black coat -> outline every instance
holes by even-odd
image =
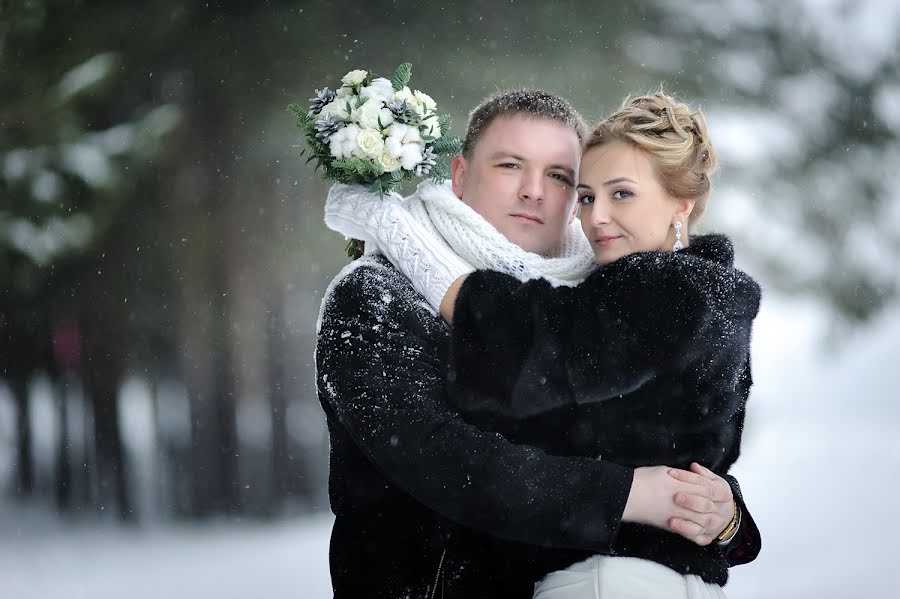
[[[687,469],[693,460],[724,476],[738,456],[746,402],[751,383],[749,351],[752,322],[759,310],[760,288],[749,276],[733,267],[733,249],[726,237],[709,235],[695,238],[690,247],[678,252],[646,252],[629,255],[592,273],[585,282],[575,288],[554,288],[542,279],[523,284],[508,275],[486,271],[473,273],[462,287],[456,305],[451,353],[450,398],[468,420],[516,442],[536,446],[554,455],[591,457],[625,466],[667,465]],[[683,573],[698,574],[708,581],[724,585],[731,560],[717,544],[702,548],[679,536],[647,526],[622,523],[609,554],[651,559]],[[558,570],[561,553],[497,541],[491,551],[499,570]],[[574,562],[587,556],[574,551],[562,561]]]
[[[591,552],[610,552],[634,473],[630,468],[588,458],[555,456],[531,446],[514,444],[500,435],[466,423],[447,398],[449,329],[414,290],[409,282],[383,258],[372,256],[359,259],[336,278],[323,303],[316,348],[317,390],[328,423],[331,445],[329,493],[336,518],[330,546],[331,575],[336,599],[363,597],[428,597],[437,579],[445,597],[531,597],[533,583],[545,572],[523,570],[506,579],[496,576],[489,558],[493,539],[503,538],[529,546],[557,547],[564,557],[573,549]],[[751,555],[759,533],[752,527],[742,531],[743,539],[732,544],[737,554]],[[546,491],[565,488],[565,494]]]

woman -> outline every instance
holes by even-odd
[[[750,327],[758,309],[759,289],[753,280],[734,268],[731,244],[722,236],[699,237],[688,245],[688,230],[703,212],[710,190],[709,178],[716,161],[702,115],[660,93],[625,101],[621,109],[599,124],[585,146],[578,189],[582,226],[600,266],[576,287],[555,287],[544,279],[525,282],[501,272],[480,271],[462,277],[444,293],[435,294],[428,280],[430,273],[447,269],[460,275],[472,270],[436,249],[427,232],[403,236],[403,252],[384,252],[416,283],[416,271],[430,302],[454,325],[449,386],[459,409],[478,425],[557,454],[589,456],[633,467],[663,463],[682,468],[701,461],[713,472],[724,474],[738,456],[745,401],[750,387],[749,356]],[[534,587],[538,597],[720,596],[728,567],[715,543],[705,548],[643,523],[622,524],[613,550],[616,557],[595,556],[546,577]],[[540,558],[540,548],[518,550],[517,567]],[[369,231],[368,239],[387,246],[394,242],[382,231]],[[521,263],[498,264],[498,270],[518,274]],[[390,202],[377,208],[389,212],[403,208]],[[498,546],[498,564],[509,548]]]

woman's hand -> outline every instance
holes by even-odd
[[[733,518],[733,495],[728,482],[696,463],[691,465],[691,472],[662,466],[636,468],[631,490],[623,514],[623,521],[641,523],[672,531],[702,546],[709,545]]]
[[[692,463],[690,472],[671,468],[669,475],[679,481],[696,486],[704,490],[699,493],[678,492],[674,497],[675,503],[687,512],[683,515],[676,515],[669,519],[669,529],[702,546],[708,545],[723,531],[733,518],[735,506],[731,487],[725,479],[697,463]]]

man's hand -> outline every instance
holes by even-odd
[[[631,490],[623,514],[623,521],[646,524],[674,532],[702,546],[710,544],[733,518],[733,498],[731,488],[725,480],[698,464],[693,463],[690,472],[661,466],[636,468]]]
[[[679,481],[693,485],[699,492],[680,491],[675,495],[674,502],[687,513],[673,515],[668,522],[669,529],[702,546],[708,545],[723,531],[733,518],[735,509],[732,490],[727,481],[710,470],[697,463],[691,463],[691,472],[670,468],[669,475]]]

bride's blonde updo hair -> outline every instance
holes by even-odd
[[[696,200],[688,222],[693,225],[703,215],[711,190],[710,177],[717,168],[717,158],[710,140],[704,116],[700,110],[692,111],[690,107],[660,90],[652,94],[626,98],[618,110],[597,125],[586,141],[584,150],[618,141],[629,143],[648,153],[655,164],[655,170],[659,181],[668,194],[676,198]]]

